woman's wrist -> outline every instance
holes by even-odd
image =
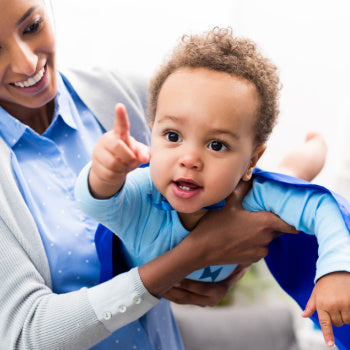
[[[142,281],[149,292],[155,296],[159,296],[162,295],[192,272],[203,267],[205,259],[201,255],[200,251],[192,238],[190,234],[177,246],[171,250],[145,264],[139,267],[139,273]]]

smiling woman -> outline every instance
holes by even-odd
[[[0,104],[9,113],[15,116],[19,120],[30,126],[40,134],[46,130],[51,121],[53,106],[53,100],[56,94],[57,86],[55,62],[55,37],[42,2],[36,0],[36,4],[28,8],[28,2],[22,1],[15,6],[11,3],[2,2],[0,14],[1,23],[7,23],[1,31],[0,38],[1,51],[0,70],[0,78],[2,82],[0,89]]]

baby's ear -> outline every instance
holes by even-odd
[[[243,173],[242,180],[244,181],[248,181],[250,180],[254,169],[258,161],[265,151],[267,147],[266,143],[261,145],[257,146],[253,152],[250,161],[249,166],[244,174]]]

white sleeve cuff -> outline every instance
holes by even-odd
[[[97,317],[111,333],[127,324],[136,320],[143,315],[159,302],[159,299],[151,295],[144,286],[138,272],[137,266],[128,272],[115,276],[114,278],[97,286],[88,289],[88,298],[94,310]]]

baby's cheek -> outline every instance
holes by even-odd
[[[150,172],[151,178],[154,184],[159,191],[162,192],[163,187],[167,180],[169,174],[165,171],[165,166],[160,162],[152,157],[150,163]]]
[[[216,200],[219,201],[226,198],[231,194],[233,193],[237,186],[239,181],[239,180],[235,179],[231,178],[224,178],[218,179],[214,182],[213,183],[213,191],[217,197]]]
[[[228,190],[227,191],[227,196],[234,192],[236,189],[241,180],[241,177],[237,177],[239,176],[235,177],[231,177],[228,181],[227,185],[226,185]]]

